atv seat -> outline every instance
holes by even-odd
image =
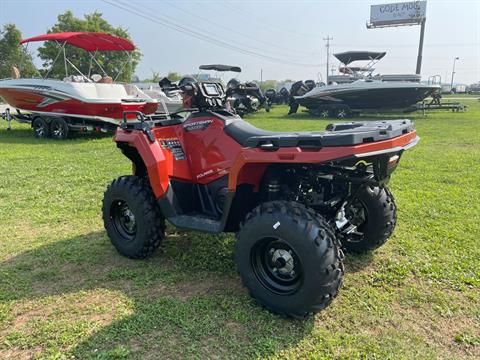
[[[279,133],[278,132],[268,131],[257,128],[249,123],[245,121],[241,120],[234,120],[224,127],[225,132],[237,142],[243,146],[248,146],[246,144],[249,139],[253,137],[260,136],[273,136]]]
[[[268,143],[273,143],[277,147],[292,147],[305,145],[311,147],[322,147],[320,142],[323,132],[312,132],[306,133],[294,132],[290,133],[284,132],[276,132],[263,130],[258,128],[243,120],[235,120],[225,126],[225,132],[236,141],[244,147],[259,147]]]
[[[275,132],[259,129],[247,122],[241,119],[236,119],[226,124],[224,130],[227,134],[244,147],[269,147],[273,149],[283,147],[319,148],[323,146],[347,146],[390,139],[409,132],[413,130],[413,123],[409,120],[401,120],[370,122],[356,122],[328,125],[325,131],[303,132]]]

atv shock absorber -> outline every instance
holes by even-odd
[[[280,183],[278,179],[274,178],[270,178],[268,182],[267,183],[266,189],[267,193],[267,197],[268,201],[270,201],[278,199],[280,191]]]

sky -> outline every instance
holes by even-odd
[[[374,67],[378,73],[414,73],[419,42],[420,26],[408,26],[378,29],[366,29],[370,11],[370,5],[397,2],[393,0],[381,1],[374,0],[262,1],[194,1],[72,0],[68,1],[16,0],[0,0],[0,25],[14,22],[26,38],[44,33],[56,22],[58,14],[70,9],[77,17],[96,11],[103,13],[103,17],[113,25],[127,29],[143,56],[136,72],[140,78],[148,78],[154,70],[164,75],[171,71],[187,74],[197,73],[199,64],[220,63],[241,66],[240,80],[259,80],[262,73],[264,80],[303,79],[325,80],[327,54],[324,37],[331,36],[331,53],[355,50],[386,51],[387,55]],[[480,0],[428,0],[422,71],[424,80],[433,75],[440,75],[443,82],[450,83],[454,59],[456,56],[455,82],[469,84],[480,81]],[[331,56],[329,64],[338,67],[338,61]],[[181,26],[181,32],[175,31],[174,26]]]

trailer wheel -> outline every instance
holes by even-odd
[[[319,113],[319,116],[322,118],[328,118],[330,115],[329,110],[325,109],[323,111],[322,109]]]
[[[35,117],[32,123],[32,127],[36,138],[48,138],[50,135],[50,130],[49,125],[45,119],[39,116],[38,116],[36,117]]]
[[[62,118],[53,118],[51,122],[50,123],[50,136],[55,139],[59,140],[63,140],[67,138],[68,136],[69,128],[67,122]]]
[[[341,285],[344,272],[342,251],[339,247],[334,231],[325,219],[311,210],[298,203],[283,201],[273,201],[261,204],[248,214],[237,235],[235,256],[238,270],[244,284],[258,303],[273,312],[286,316],[303,318],[328,306],[337,294]]]
[[[339,109],[335,111],[335,116],[339,119],[343,119],[347,117],[348,117],[349,114],[348,109]]]

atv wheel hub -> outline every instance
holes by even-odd
[[[281,249],[272,249],[269,251],[273,251],[272,262],[275,266],[274,271],[277,270],[280,274],[285,275],[290,275],[290,276],[294,275],[294,260],[291,254],[287,250]]]
[[[125,241],[129,241],[134,239],[137,229],[135,216],[126,202],[122,200],[118,200],[112,204],[111,213],[111,218],[114,225],[119,235],[123,237]]]
[[[298,289],[302,282],[303,277],[302,264],[299,258],[292,247],[287,242],[282,239],[273,237],[268,237],[258,241],[257,245],[252,249],[251,258],[253,270],[258,280],[268,289],[275,293],[284,295],[293,293]]]
[[[132,231],[134,229],[135,223],[135,217],[131,211],[126,205],[124,208],[123,215],[124,224],[129,231]]]

